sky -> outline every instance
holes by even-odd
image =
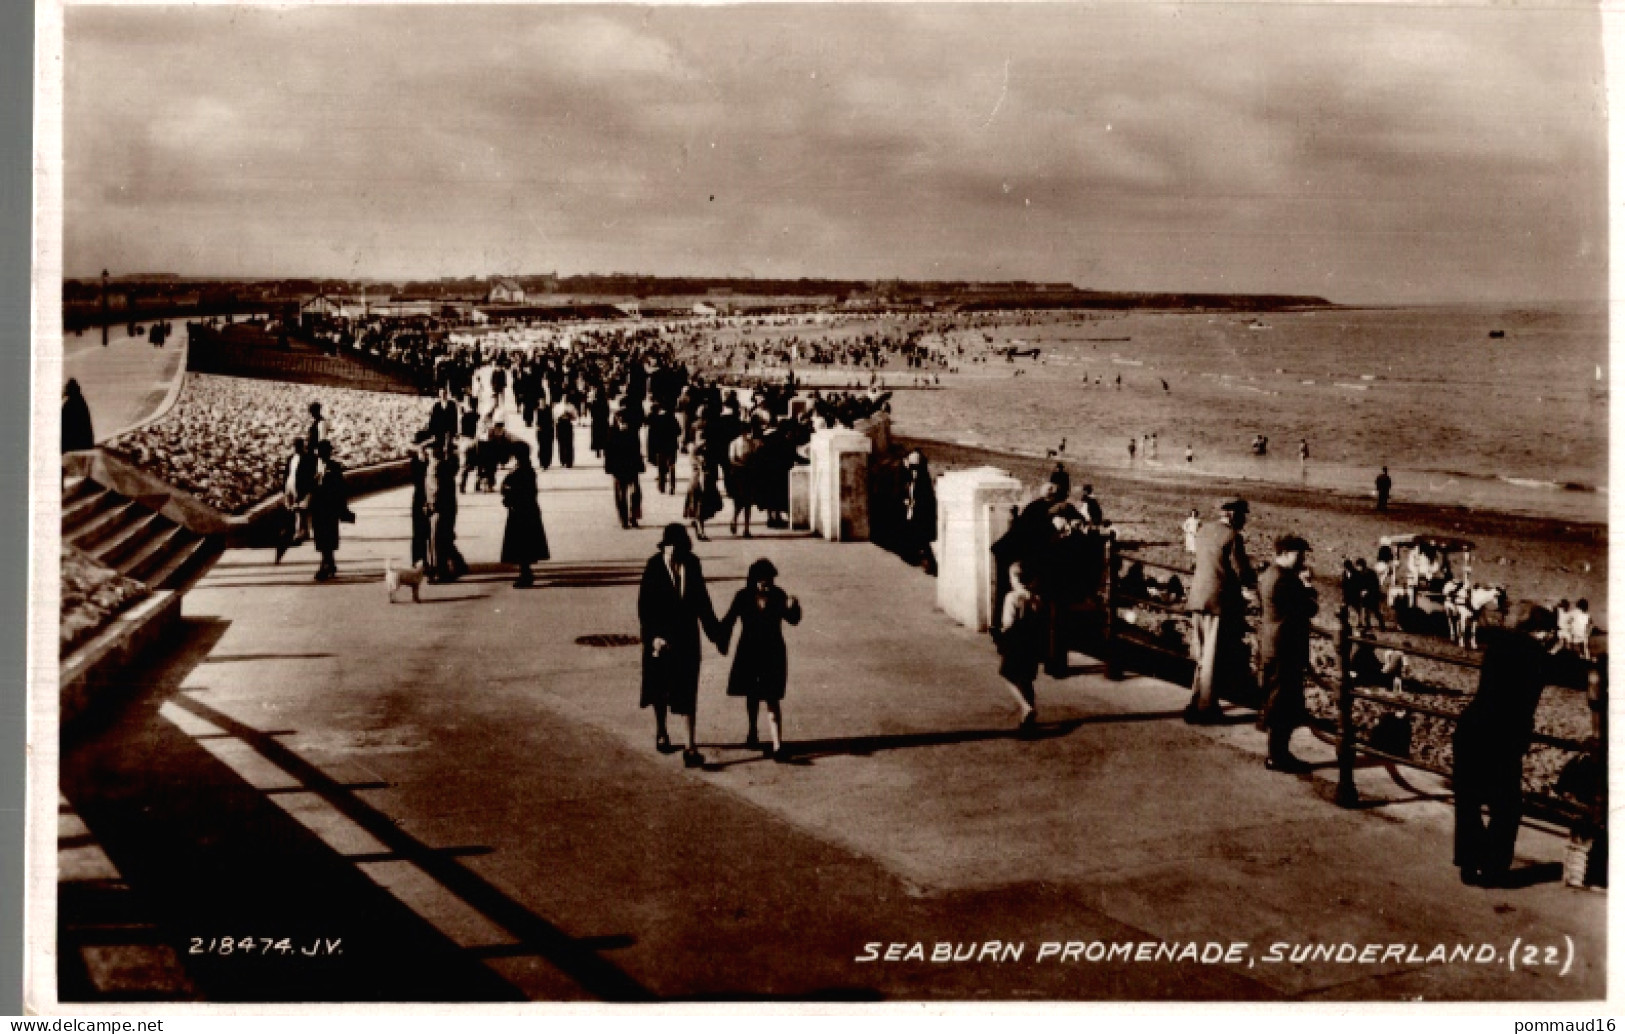
[[[1498,302],[1605,298],[1607,141],[1600,15],[1588,8],[1254,3],[940,4],[729,6],[68,7],[64,13],[64,275],[152,272],[247,277],[417,278],[562,273],[1067,281],[1095,289],[1301,293],[1354,303]]]

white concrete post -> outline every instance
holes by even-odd
[[[868,538],[867,470],[872,444],[867,435],[848,429],[835,428],[815,432],[810,442],[811,468],[811,518],[813,531],[831,541],[862,541]]]
[[[1008,529],[1010,506],[1020,504],[1024,490],[1020,481],[999,468],[984,467],[946,473],[937,480],[938,522],[938,556],[937,601],[939,608],[964,626],[983,632],[993,623],[997,572],[991,552],[992,544]]]

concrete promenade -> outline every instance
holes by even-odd
[[[1605,894],[1564,889],[1555,870],[1562,839],[1526,829],[1520,841],[1520,889],[1463,888],[1450,864],[1449,805],[1412,777],[1369,767],[1361,784],[1380,803],[1348,812],[1330,804],[1331,750],[1301,732],[1295,749],[1326,767],[1304,778],[1266,772],[1250,713],[1228,726],[1193,729],[1179,720],[1186,690],[1143,677],[1111,683],[1094,667],[1039,685],[1040,733],[1020,739],[991,644],[934,610],[934,581],[869,544],[833,544],[784,531],[731,539],[724,519],[697,549],[720,613],[756,557],[771,557],[806,615],[787,632],[791,677],[784,713],[793,762],[779,765],[743,748],[745,708],[723,692],[730,659],[707,653],[699,701],[703,770],[654,751],[652,716],[638,708],[638,647],[589,645],[593,636],[635,636],[637,581],[664,522],[679,518],[681,496],[657,496],[646,476],[644,528],[618,528],[607,478],[584,447],[578,468],[542,473],[542,505],[553,557],[523,591],[497,564],[504,513],[496,494],[464,495],[458,533],[475,573],[459,583],[424,587],[422,604],[386,602],[381,562],[409,554],[408,489],[358,500],[339,555],[339,579],[318,585],[308,546],[275,565],[270,551],[230,551],[186,600],[187,642],[116,713],[63,745],[62,795],[123,879],[116,897],[62,884],[64,972],[81,981],[75,949],[120,938],[112,910],[138,914],[147,940],[174,948],[188,993],[214,1000],[883,999],[1589,999],[1605,994]],[[1043,942],[1233,945],[1235,962],[1037,957]],[[1362,962],[1269,962],[1272,943],[1380,946]],[[871,943],[950,947],[978,961],[858,961]],[[271,951],[222,953],[221,937],[272,939]],[[1470,946],[1476,962],[1425,962],[1438,946]]]

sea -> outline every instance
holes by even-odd
[[[1575,305],[1522,308],[1488,307],[1349,308],[1261,314],[1150,312],[1076,316],[955,332],[948,342],[982,350],[1038,348],[1039,356],[966,363],[936,391],[898,391],[893,401],[895,424],[904,433],[1041,456],[1053,450],[1081,471],[1097,466],[1168,478],[1224,476],[1371,495],[1381,466],[1389,466],[1396,500],[1468,506],[1582,521],[1607,521],[1609,355],[1606,308]],[[1250,450],[1255,434],[1269,438],[1264,457]],[[1154,456],[1144,446],[1149,434],[1157,435]]]

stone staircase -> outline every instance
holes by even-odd
[[[70,476],[65,479],[62,500],[62,539],[126,576],[142,582],[150,588],[183,591],[204,575],[224,549],[219,535],[199,535],[159,513],[166,500],[162,495],[148,500],[128,498],[86,477]]]

